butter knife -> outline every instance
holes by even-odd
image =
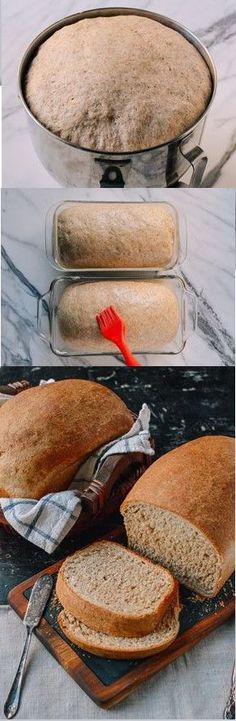
[[[232,674],[230,691],[223,715],[223,719],[235,719],[235,680],[236,676],[235,671],[235,666],[234,666]]]
[[[6,702],[4,706],[4,713],[6,718],[11,719],[16,715],[20,704],[22,685],[26,662],[32,635],[33,629],[37,627],[42,617],[46,605],[52,590],[53,585],[53,581],[52,577],[48,575],[44,575],[36,581],[32,589],[26,612],[22,623],[26,626],[27,634],[22,654],[18,668]]]

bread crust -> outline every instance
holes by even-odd
[[[173,643],[177,636],[179,631],[179,620],[176,624],[175,632],[164,641],[150,647],[145,647],[141,650],[137,648],[132,649],[128,651],[124,648],[114,649],[113,647],[109,647],[109,635],[107,639],[107,646],[102,646],[98,644],[87,642],[82,638],[79,643],[77,637],[71,630],[65,619],[64,613],[63,611],[59,613],[57,621],[64,634],[70,639],[70,641],[89,653],[102,657],[117,659],[137,659],[151,656],[161,652]],[[174,611],[177,619],[181,609],[177,599]]]
[[[74,202],[58,212],[56,222],[54,248],[61,267],[74,269],[89,268],[168,268],[173,260],[177,236],[177,230],[175,220],[170,208],[160,203],[95,203]]]
[[[123,402],[112,390],[98,383],[77,379],[69,379],[29,389],[7,401],[0,409],[0,484],[2,497],[39,498],[46,494],[66,489],[81,464],[95,449],[125,433],[131,428],[133,421],[132,415]]]
[[[139,502],[169,511],[186,520],[191,525],[202,533],[212,545],[221,560],[221,573],[210,596],[215,596],[233,572],[235,563],[234,550],[234,439],[226,436],[204,436],[182,445],[159,458],[139,479],[125,499],[121,506],[121,512],[124,517],[128,506]]]
[[[115,636],[122,636],[129,637],[144,636],[153,631],[167,609],[176,599],[178,595],[178,582],[174,578],[169,571],[166,571],[171,582],[171,587],[166,592],[162,600],[158,604],[157,608],[149,613],[138,614],[132,618],[131,615],[115,611],[102,605],[97,604],[76,592],[71,588],[64,575],[64,568],[68,559],[66,559],[59,571],[56,584],[56,593],[62,606],[77,619],[92,629]],[[97,546],[107,544],[107,541],[101,541],[87,546],[80,551]],[[157,569],[160,568],[157,564],[153,564],[149,559],[142,559],[146,563]],[[140,558],[139,554],[129,549],[125,549],[128,553]],[[120,544],[113,542],[111,544],[120,547]],[[81,554],[78,550],[78,552],[71,557]]]

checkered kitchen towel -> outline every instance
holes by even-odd
[[[141,452],[152,456],[154,452],[150,443],[149,425],[150,421],[150,409],[144,403],[137,419],[128,433],[104,446],[90,456],[79,470],[69,490],[62,492],[48,494],[39,500],[29,499],[0,499],[0,505],[4,515],[10,525],[23,537],[50,554],[54,551],[76,522],[81,512],[80,492],[84,489],[84,482],[81,487],[81,479],[86,480],[86,486],[94,478],[108,456],[115,454],[120,454],[132,452]]]

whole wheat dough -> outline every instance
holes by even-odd
[[[86,203],[78,202],[67,206],[58,213],[55,230],[55,248],[58,261],[63,267],[76,269],[85,268],[168,268],[173,260],[177,236],[177,229],[175,219],[169,207],[160,203]]]
[[[25,95],[31,111],[40,122],[55,134],[77,146],[102,151],[133,151],[157,146],[176,138],[194,124],[206,109],[212,93],[212,81],[208,67],[198,50],[178,32],[152,19],[133,15],[84,19],[59,29],[41,45],[30,66],[26,80]]]
[[[86,283],[73,283],[67,286],[62,295],[58,305],[58,320],[60,332],[62,337],[70,348],[82,353],[89,353],[116,352],[116,346],[101,335],[95,316],[108,306],[112,305],[126,322],[126,340],[131,349],[136,352],[141,351],[153,352],[163,349],[176,337],[180,322],[180,312],[179,303],[176,295],[164,280],[153,281],[119,280],[111,280]]]

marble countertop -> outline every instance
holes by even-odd
[[[129,0],[119,0],[118,6],[134,6],[168,15],[184,24],[197,34],[210,51],[216,64],[218,73],[218,90],[205,127],[202,144],[209,158],[208,166],[203,183],[204,187],[236,187],[236,99],[235,84],[236,70],[235,66],[236,50],[235,44],[236,30],[236,17],[234,0],[207,0],[199,4],[199,0]],[[2,0],[3,46],[2,50],[3,64],[2,70],[3,96],[3,186],[8,187],[47,187],[54,188],[58,185],[42,166],[33,149],[28,132],[26,116],[17,96],[17,68],[25,49],[36,35],[51,23],[66,15],[83,10],[101,6],[101,0],[83,0],[78,6],[78,0],[59,0],[55,3],[50,3],[46,0],[16,0]],[[117,0],[104,0],[102,6],[117,6]]]
[[[2,365],[38,365],[60,366],[119,365],[123,363],[114,356],[61,357],[54,354],[47,343],[38,335],[36,323],[37,298],[48,291],[51,281],[60,274],[50,264],[45,255],[44,238],[45,215],[49,207],[64,200],[152,201],[161,200],[174,203],[180,212],[184,211],[188,222],[188,248],[187,259],[180,268],[175,268],[174,273],[182,276],[188,287],[198,295],[198,329],[187,341],[184,351],[178,355],[162,355],[139,356],[143,365],[155,365],[162,366],[175,365],[196,366],[233,365],[234,361],[234,217],[235,191],[222,189],[204,189],[123,190],[62,190],[5,190],[2,195],[3,214],[2,219]]]

